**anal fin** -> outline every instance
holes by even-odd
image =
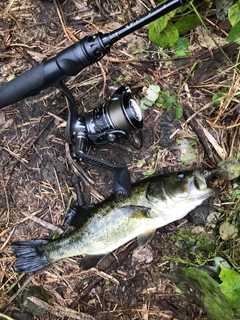
[[[83,270],[87,270],[91,268],[96,267],[107,254],[106,252],[106,254],[98,255],[88,255],[84,256],[80,264],[80,268]]]
[[[151,229],[146,231],[142,234],[140,234],[137,238],[139,248],[140,247],[142,247],[149,243],[152,239],[155,233],[156,229]]]

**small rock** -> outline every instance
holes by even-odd
[[[220,236],[222,240],[230,240],[236,238],[238,234],[238,230],[235,226],[230,223],[226,221],[222,223],[219,230]]]
[[[132,258],[132,265],[140,263],[149,263],[153,261],[153,254],[151,249],[147,247],[143,248],[138,248],[134,250]]]

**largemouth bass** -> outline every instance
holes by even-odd
[[[151,240],[157,228],[159,228],[184,217],[185,215],[198,206],[206,199],[217,192],[215,188],[208,188],[204,176],[198,171],[190,173],[176,173],[169,175],[162,175],[140,181],[132,186],[132,195],[124,200],[111,197],[99,204],[89,207],[85,207],[75,206],[71,207],[67,215],[66,221],[70,224],[78,227],[73,233],[65,237],[55,240],[30,240],[17,242],[12,244],[12,248],[17,258],[14,268],[18,272],[31,272],[44,268],[61,259],[74,256],[83,255],[82,261],[80,265],[82,269],[88,269],[97,265],[106,255],[132,239],[137,238],[139,246],[143,246]]]

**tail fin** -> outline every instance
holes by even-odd
[[[18,258],[14,265],[14,268],[16,272],[30,272],[39,270],[48,266],[50,263],[47,259],[45,255],[43,250],[42,245],[46,244],[50,241],[46,240],[28,240],[26,241],[21,241],[13,243],[12,243],[11,247],[16,257]]]

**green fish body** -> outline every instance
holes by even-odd
[[[41,269],[61,259],[74,256],[84,255],[81,265],[82,269],[88,269],[97,265],[102,259],[106,255],[132,239],[137,238],[139,246],[143,246],[151,240],[157,228],[159,228],[184,217],[185,215],[198,206],[206,199],[215,193],[217,189],[208,188],[204,177],[197,171],[190,173],[181,173],[164,176],[162,175],[141,181],[132,186],[132,195],[124,200],[111,197],[101,203],[89,208],[77,206],[70,208],[66,221],[71,224],[79,227],[73,233],[63,238],[51,241],[47,240],[30,240],[17,242],[12,244],[12,248],[17,258],[15,265],[15,270],[19,272],[29,272]]]

